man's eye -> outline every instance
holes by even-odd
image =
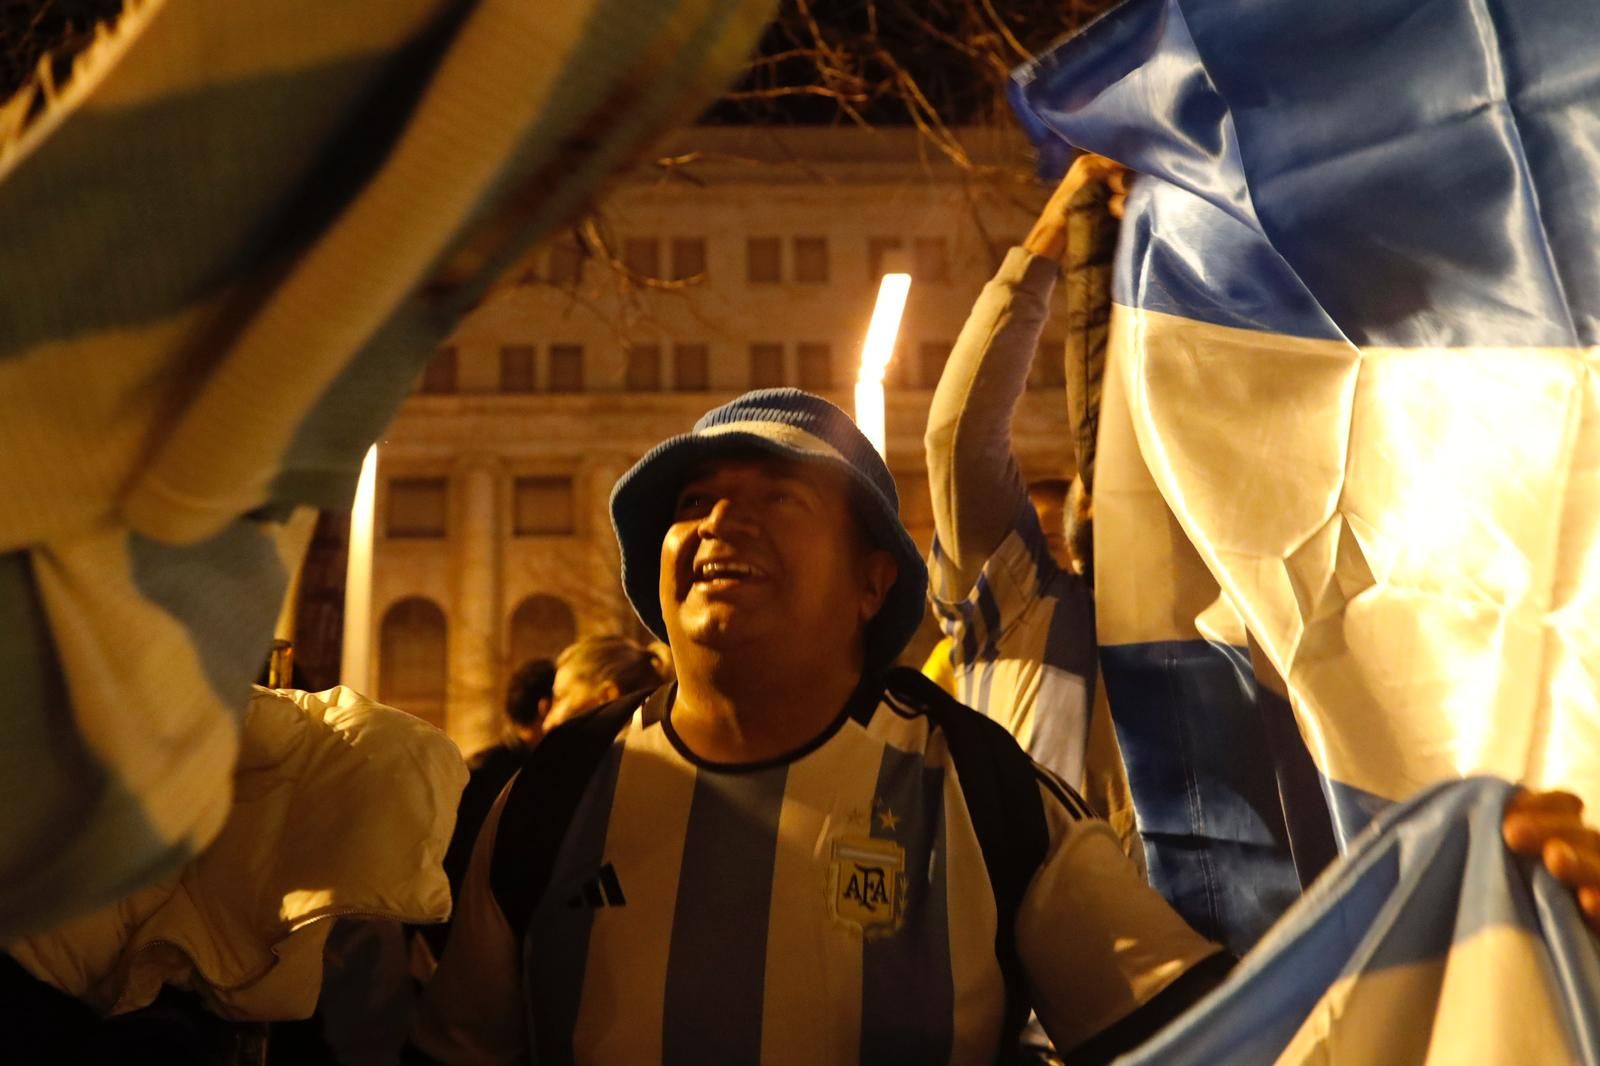
[[[676,512],[679,517],[686,517],[702,513],[707,510],[709,497],[702,493],[691,493],[684,493],[678,501]]]

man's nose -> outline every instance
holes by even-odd
[[[709,509],[699,524],[700,534],[717,539],[726,539],[730,536],[749,531],[753,524],[753,516],[750,508],[729,496],[723,496]]]

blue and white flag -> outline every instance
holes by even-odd
[[[1500,837],[1503,812],[1512,787],[1494,779],[1480,778],[1440,785],[1379,815],[1337,868],[1315,886],[1212,996],[1142,1049],[1119,1060],[1120,1066],[1297,1066],[1386,1063],[1521,1066],[1525,1064],[1600,1064],[1600,945],[1584,924],[1571,892],[1536,861],[1510,854]]]
[[[278,520],[298,510],[348,507],[361,462],[440,340],[538,238],[574,215],[608,175],[630,164],[659,132],[693,116],[733,77],[771,14],[772,0],[581,0],[552,6],[509,0],[133,0],[79,57],[63,86],[54,57],[0,109],[0,770],[7,810],[0,828],[0,944],[120,898],[185,863],[219,832],[228,816],[240,718],[305,539]]]
[[[1102,587],[1102,641],[1112,645],[1207,617],[1242,622],[1284,679],[1344,842],[1382,807],[1441,780],[1484,771],[1537,786],[1565,786],[1600,804],[1600,395],[1594,372],[1600,323],[1600,19],[1583,0],[1345,0],[1337,5],[1221,0],[1132,0],[1017,74],[1016,101],[1033,134],[1118,159],[1142,175],[1129,198],[1116,268],[1110,361],[1138,457],[1175,527],[1197,557],[1222,594],[1214,605],[1157,596],[1112,608]],[[1102,465],[1096,492],[1098,574],[1106,574],[1119,499]],[[1143,524],[1144,542],[1158,541],[1166,527]],[[1141,543],[1123,540],[1125,566]]]

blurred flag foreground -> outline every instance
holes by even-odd
[[[1501,821],[1510,786],[1492,778],[1442,784],[1382,813],[1328,879],[1320,881],[1209,999],[1138,1052],[1119,1060],[1120,1066],[1249,1066],[1395,1063],[1600,1064],[1600,947],[1583,924],[1571,892],[1537,863],[1513,856],[1501,841]]]
[[[46,61],[37,80],[0,107],[0,770],[7,806],[0,832],[0,943],[120,897],[183,863],[215,836],[228,812],[239,721],[300,547],[283,518],[313,507],[347,507],[361,461],[443,335],[533,241],[576,213],[604,177],[631,162],[657,132],[692,117],[737,70],[772,9],[766,0],[573,0],[558,5],[496,0],[131,0],[119,22],[78,59],[64,88]]]
[[[1438,781],[1483,771],[1536,786],[1567,786],[1600,810],[1600,385],[1595,376],[1600,312],[1600,24],[1587,0],[1351,0],[1325,5],[1227,0],[1132,0],[1017,73],[1017,109],[1038,140],[1103,153],[1143,174],[1129,198],[1116,267],[1104,430],[1095,498],[1101,639],[1112,653],[1187,637],[1237,649],[1247,628],[1283,678],[1343,844],[1378,810]],[[1128,430],[1120,468],[1109,438],[1118,418]],[[1120,713],[1110,663],[1106,667],[1114,718]]]

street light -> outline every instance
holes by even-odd
[[[860,365],[855,391],[855,419],[858,427],[881,455],[886,455],[885,401],[883,379],[894,350],[911,282],[910,274],[902,270],[889,270],[882,275],[874,309],[862,347]]]
[[[375,443],[365,455],[351,508],[346,577],[340,674],[342,683],[364,694],[372,695],[371,662],[372,565],[375,519],[375,486],[378,451]]]

